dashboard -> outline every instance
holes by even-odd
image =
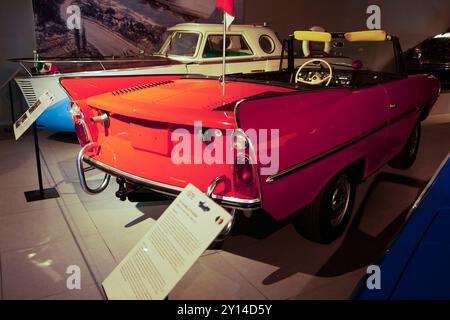
[[[332,79],[329,86],[345,86],[347,87],[352,86],[352,72],[340,70],[333,70],[333,74]],[[301,71],[299,76],[304,80],[309,81],[313,81],[323,79],[329,75],[329,71],[326,69],[316,69],[318,68],[310,69],[306,68]]]

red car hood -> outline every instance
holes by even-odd
[[[231,81],[226,83],[225,97],[222,93],[222,85],[219,80],[207,79],[175,79],[111,92],[88,98],[86,103],[91,107],[102,110],[114,115],[121,115],[132,118],[188,125],[193,125],[193,121],[203,121],[204,126],[220,128],[231,128],[235,127],[233,108],[236,102],[244,98],[269,92],[288,92],[294,90],[290,89],[259,84],[236,82]],[[231,104],[231,108],[219,108]]]

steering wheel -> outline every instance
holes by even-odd
[[[298,70],[296,74],[295,81],[297,83],[302,83],[310,85],[319,85],[326,82],[325,86],[328,86],[332,80],[333,70],[331,66],[327,61],[323,59],[315,58],[316,59],[311,59],[302,64]],[[318,62],[321,64],[325,65],[328,69],[329,71],[327,76],[323,77],[318,74],[314,75],[310,80],[303,79],[301,76],[301,72],[307,65]]]

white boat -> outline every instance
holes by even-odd
[[[21,65],[28,71],[28,76],[15,78],[29,106],[33,105],[37,99],[48,89],[55,97],[55,103],[41,115],[37,122],[38,127],[51,131],[75,131],[69,112],[69,98],[58,82],[61,77],[116,76],[162,74],[199,74],[213,76],[219,76],[222,72],[222,40],[223,24],[203,24],[187,23],[177,25],[169,29],[169,34],[158,53],[144,59],[134,60],[126,59],[78,61],[57,60],[39,61],[43,63],[51,63],[59,66],[59,72],[43,75],[36,75],[31,69],[37,62],[33,60],[20,60]],[[259,25],[232,25],[230,30],[227,34],[227,74],[240,73],[246,73],[278,70],[282,46],[273,30],[267,27]]]

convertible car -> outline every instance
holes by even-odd
[[[286,41],[287,67],[277,71],[227,76],[225,83],[217,77],[197,76],[159,76],[92,78],[62,78],[61,83],[72,99],[71,112],[82,148],[76,161],[82,188],[89,193],[98,193],[105,189],[112,175],[117,177],[119,188],[116,194],[122,200],[151,199],[157,194],[174,197],[189,183],[194,184],[236,216],[237,212],[261,209],[279,221],[292,215],[296,227],[306,238],[322,243],[330,243],[343,233],[351,215],[356,185],[388,163],[395,168],[406,169],[414,163],[419,146],[421,122],[426,118],[438,97],[441,85],[435,77],[426,75],[407,76],[399,39],[380,30],[342,33],[297,31]],[[104,181],[97,187],[88,186],[85,178],[86,164],[105,172]],[[224,229],[218,239],[222,241],[232,228],[234,219]]]
[[[405,52],[405,58],[407,69],[410,74],[420,74],[422,73],[431,74],[437,77],[441,82],[442,89],[450,90],[450,27],[446,32],[434,36],[425,40],[418,45]]]
[[[129,58],[97,60],[88,61],[82,60],[75,61],[62,59],[41,61],[31,60],[18,60],[28,73],[28,77],[19,77],[15,79],[23,94],[29,106],[32,107],[38,98],[48,90],[55,96],[55,103],[48,108],[37,120],[37,126],[42,129],[53,131],[64,131],[73,132],[75,129],[69,113],[70,100],[58,83],[61,77],[112,76],[172,74],[187,74],[220,75],[222,71],[222,38],[223,26],[218,24],[183,23],[168,29],[168,35],[158,52],[151,56],[142,57],[138,60]],[[226,73],[273,71],[279,69],[279,60],[281,52],[281,44],[273,30],[263,25],[232,25],[228,33],[226,54],[228,64]],[[44,74],[35,72],[37,64],[44,64],[43,70],[56,70]]]

